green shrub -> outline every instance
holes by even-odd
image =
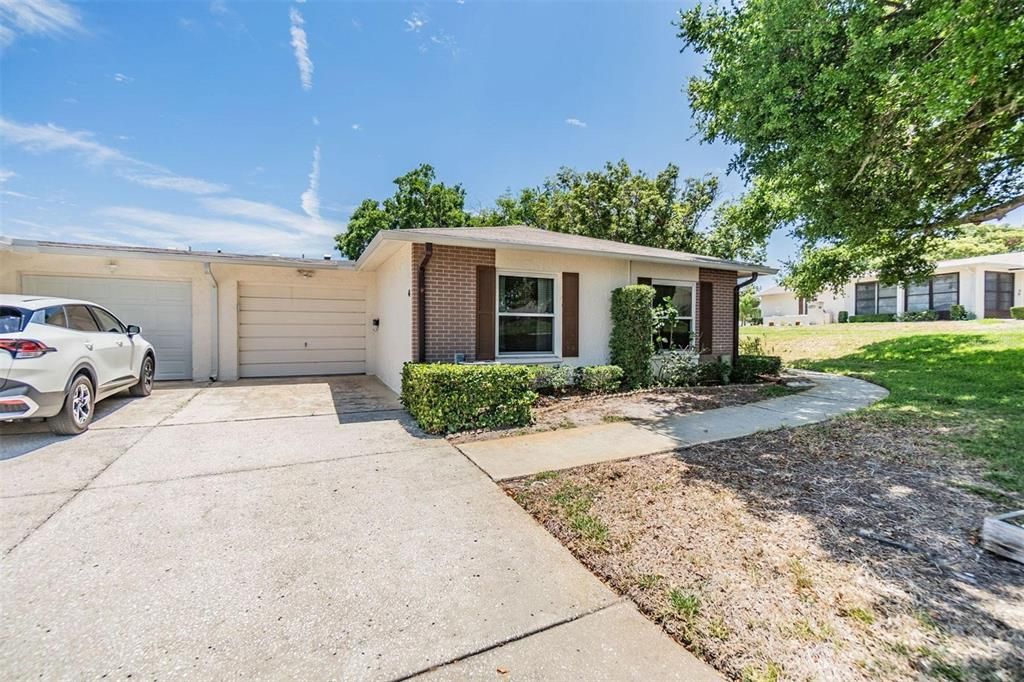
[[[576,384],[582,390],[588,392],[599,392],[604,393],[617,391],[622,383],[624,373],[621,367],[614,365],[601,365],[599,366],[579,367],[576,371]]]
[[[777,376],[781,370],[782,362],[781,358],[777,356],[759,355],[740,355],[733,364],[731,372],[731,380],[736,383],[756,383],[761,376]]]
[[[1015,307],[1010,307],[1010,314],[1013,319],[1024,320],[1024,306],[1019,306]]]
[[[719,360],[716,361],[702,362],[697,365],[694,380],[697,385],[709,385],[726,384],[730,383],[732,367],[730,363]]]
[[[610,341],[610,354],[611,364],[621,367],[623,371],[623,383],[628,388],[646,387],[652,383],[651,359],[655,350],[653,339],[655,328],[655,318],[653,308],[655,292],[653,287],[646,285],[631,285],[615,289],[612,293],[611,316],[613,325]]]
[[[897,319],[897,315],[890,313],[882,313],[878,314],[854,315],[848,317],[848,322],[853,323],[880,322],[895,322]]]
[[[566,366],[555,366],[538,365],[530,367],[534,380],[534,388],[539,392],[549,394],[563,394],[573,386],[574,380],[574,373],[573,368]]]
[[[950,314],[950,320],[972,320],[976,317],[973,313],[968,311],[965,306],[958,304],[951,305]]]
[[[922,311],[906,312],[899,317],[900,321],[907,322],[934,321],[938,319],[938,312],[931,310]]]
[[[740,354],[749,355],[765,355],[765,336],[748,336],[740,338],[738,346]]]
[[[407,363],[403,366],[401,402],[427,433],[449,433],[468,429],[525,426],[532,422],[531,408],[537,396],[533,390],[534,374],[532,367],[517,365],[485,365],[423,364]]]
[[[657,354],[654,359],[655,375],[659,384],[664,386],[679,387],[692,385],[696,383],[699,360],[699,353],[691,348],[663,351]]]
[[[838,312],[838,323],[847,323],[849,318],[849,312],[844,310]]]

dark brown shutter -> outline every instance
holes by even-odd
[[[496,295],[496,271],[494,266],[478,265],[476,273],[476,345],[475,360],[495,360],[495,335]]]
[[[712,282],[699,282],[699,352],[704,353],[713,353],[714,294]]]
[[[645,285],[652,286],[652,278],[646,277],[637,277],[637,284],[641,285]]]
[[[579,353],[579,273],[564,272],[562,276],[562,357],[578,357]]]

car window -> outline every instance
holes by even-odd
[[[67,319],[63,306],[52,306],[47,308],[38,310],[33,313],[31,320],[32,323],[63,327],[67,327]]]
[[[110,313],[103,309],[93,306],[89,307],[99,323],[101,331],[116,333],[124,333],[125,330],[122,324]]]
[[[65,307],[69,328],[74,330],[86,332],[95,332],[100,330],[95,320],[89,311],[88,307],[81,305],[69,305]]]
[[[24,312],[20,309],[12,307],[0,307],[0,333],[9,333],[21,331]]]

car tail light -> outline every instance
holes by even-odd
[[[51,352],[56,352],[56,348],[50,347],[40,341],[29,339],[11,339],[0,339],[0,349],[9,352],[14,359],[29,358],[37,358]]]

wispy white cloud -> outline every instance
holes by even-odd
[[[122,73],[119,72],[112,75],[112,79],[116,82],[124,84],[131,83],[135,79]]]
[[[6,183],[10,179],[18,175],[13,171],[7,169],[0,168],[0,184]]]
[[[312,123],[315,127],[320,125],[320,121],[318,117],[313,115],[312,119]]]
[[[289,13],[291,25],[290,29],[291,43],[299,71],[301,84],[304,90],[308,91],[312,89],[314,65],[309,56],[308,42],[306,32],[302,27],[305,22],[301,14],[296,8],[292,7]]]
[[[565,120],[565,123],[571,126],[581,128],[587,128],[587,123],[577,118],[571,117]]]
[[[35,36],[60,36],[75,32],[84,32],[79,10],[60,0],[0,0],[0,46],[9,46],[18,35]]]
[[[292,230],[298,235],[324,237],[329,237],[344,231],[344,225],[325,219],[316,219],[267,203],[232,197],[203,197],[199,203],[210,212],[220,215],[243,219]]]
[[[359,131],[363,128],[362,127],[360,123],[354,123],[351,125],[351,129],[355,131]]]
[[[76,155],[89,164],[110,166],[118,176],[143,186],[195,194],[213,194],[227,191],[227,186],[176,174],[160,166],[137,159],[95,140],[92,133],[84,131],[70,131],[51,124],[43,125],[22,125],[0,117],[0,136],[6,144],[15,145],[35,153],[54,152],[68,152]]]
[[[225,0],[212,0],[209,7],[210,13],[216,15],[225,15],[230,13]]]
[[[320,147],[318,143],[314,148],[312,168],[309,177],[309,184],[307,190],[302,193],[301,198],[301,205],[304,212],[310,217],[316,219],[320,219],[320,200],[319,196],[320,176]]]
[[[418,32],[428,23],[427,17],[417,12],[414,12],[404,20],[407,31]]]
[[[459,55],[460,50],[454,37],[447,33],[443,29],[436,33],[430,36],[430,42],[434,45],[447,51],[453,56]]]

